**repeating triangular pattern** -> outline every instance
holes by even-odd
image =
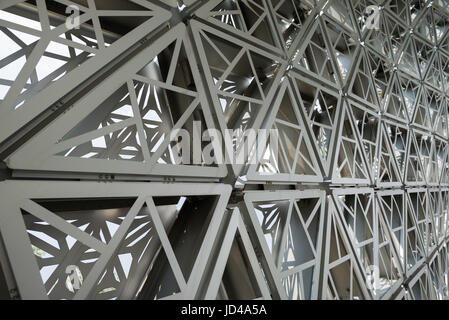
[[[6,289],[15,299],[255,299],[448,299],[449,191],[449,1],[445,0],[178,0],[174,1],[142,0],[31,0],[5,0],[0,3],[0,235],[5,245],[0,248],[5,274],[15,276]]]

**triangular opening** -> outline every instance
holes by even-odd
[[[323,30],[317,19],[314,32],[307,45],[303,52],[299,54],[299,59],[297,62],[298,66],[312,72],[319,76],[323,77],[332,83],[336,84],[337,80],[335,72],[337,71],[330,58],[331,56],[331,52],[328,47],[325,41],[325,34]]]
[[[379,165],[378,174],[378,179],[379,183],[400,182],[401,180],[398,174],[395,161],[388,144],[388,139],[382,126],[381,132],[382,132],[380,147]]]
[[[288,122],[294,125],[299,125],[299,122],[297,118],[296,112],[289,94],[287,90],[286,90],[283,97],[279,108],[277,113],[276,118],[283,121]]]
[[[75,226],[82,231],[106,244],[108,244],[116,233],[129,210],[135,202],[135,198],[106,199],[102,199],[52,200],[35,200],[39,205],[53,213],[67,222]],[[72,237],[71,242],[75,241]]]
[[[422,170],[422,165],[417,148],[415,141],[415,136],[412,132],[411,139],[407,159],[408,159],[406,181],[413,182],[421,182],[425,181],[425,176]]]
[[[391,88],[389,92],[389,98],[385,108],[386,113],[405,121],[407,120],[407,109],[404,103],[404,100],[402,96],[401,89],[398,83],[397,77],[394,76],[391,84]]]
[[[380,121],[376,114],[373,113],[364,108],[358,106],[350,102],[349,104],[350,111],[354,117],[355,123],[355,128],[360,136],[363,148],[366,158],[368,162],[368,168],[373,168],[376,160],[376,154],[378,143],[378,134],[380,126]]]
[[[299,130],[283,124],[278,122],[276,125],[276,129],[278,129],[279,133],[280,144],[285,154],[288,164],[289,172],[293,168],[293,164],[296,158],[296,149],[298,145],[299,139],[301,139]]]
[[[279,65],[279,63],[273,60],[251,51],[249,51],[249,55],[255,67],[255,72],[259,81],[260,85],[262,88],[264,96],[267,96],[272,86],[274,79],[274,75]]]
[[[314,281],[315,267],[313,266],[296,273],[290,274],[281,280],[286,292],[288,300],[312,300],[312,289]]]
[[[282,258],[281,262],[282,270],[285,271],[311,261],[316,257],[311,246],[311,241],[303,224],[303,223],[299,217],[299,213],[294,203],[290,220],[286,232],[286,241],[283,250]]]
[[[276,1],[272,1],[273,7],[276,11],[275,18],[278,28],[279,33],[280,33],[285,45],[287,49],[291,46],[293,41],[296,37],[304,24],[309,15],[311,14],[312,4],[303,3],[292,1]]]
[[[218,88],[222,91],[229,92],[233,88],[232,93],[240,95],[244,95],[248,92],[254,99],[263,99],[264,95],[261,88],[259,79],[256,76],[255,70],[253,68],[253,64],[250,62],[248,54],[245,52],[240,58],[233,68],[228,77],[224,80],[223,84]]]
[[[335,218],[332,214],[331,221],[331,222],[329,226],[330,228],[330,237],[329,242],[330,240],[329,259],[329,263],[336,261],[341,258],[345,257],[348,253],[346,249],[346,246],[343,240],[338,227],[335,220]]]
[[[314,161],[311,156],[309,147],[306,143],[306,135],[302,134],[302,138],[300,141],[298,152],[298,156],[296,159],[296,164],[294,169],[294,173],[300,175],[319,175],[319,169]]]
[[[296,82],[300,94],[302,105],[304,108],[313,132],[313,137],[322,160],[325,163],[329,155],[330,143],[332,137],[335,117],[337,113],[337,110],[340,104],[338,98],[312,85],[297,79]]]
[[[425,78],[426,73],[429,66],[432,61],[432,57],[437,55],[434,55],[434,47],[429,45],[415,37],[414,40],[416,48],[416,56],[417,56],[421,79]]]
[[[396,159],[398,166],[400,170],[401,176],[403,176],[405,168],[406,152],[407,141],[409,133],[404,127],[396,126],[392,124],[387,124],[387,126],[385,134],[390,140],[393,149],[393,153]]]
[[[48,223],[23,210],[21,210],[33,252],[35,256],[40,270],[40,274],[48,297],[53,300],[66,299],[73,299],[76,293],[82,286],[93,266],[100,256],[99,252],[85,245],[78,240],[57,229]]]
[[[238,230],[237,231],[233,240],[229,255],[226,264],[216,300],[250,300],[260,298],[263,296],[257,283],[253,268]]]
[[[369,49],[363,51],[367,56],[367,61],[369,62],[369,66],[372,71],[372,74],[374,82],[375,90],[377,94],[378,100],[382,109],[383,109],[388,98],[388,87],[393,76],[393,64],[386,59],[382,56],[375,52]],[[366,75],[369,79],[369,74],[365,74]]]
[[[334,53],[335,57],[337,61],[338,70],[342,79],[345,84],[349,79],[350,71],[352,67],[356,62],[355,60],[356,56],[355,57],[356,48],[360,45],[355,39],[339,26],[330,22],[326,22],[326,31],[329,37]]]
[[[235,44],[224,39],[218,37],[213,34],[206,31],[201,31],[203,41],[202,42],[205,46],[205,51],[209,66],[217,68],[222,64],[218,63],[217,65],[217,61],[226,62],[226,67],[219,68],[224,70],[230,62],[234,60],[237,55],[242,49]],[[207,50],[208,48],[214,50]],[[217,56],[219,59],[217,60]]]
[[[273,261],[276,262],[278,256],[281,249],[280,247],[282,239],[281,238],[283,230],[285,226],[290,203],[287,199],[282,201],[272,201],[258,202],[254,203],[255,212],[262,232],[265,238],[266,244],[273,257]]]
[[[316,251],[318,251],[318,241],[319,231],[321,216],[321,202],[319,198],[304,198],[296,202],[297,205],[308,234]]]
[[[202,196],[200,197],[190,196],[184,197],[156,197],[155,201],[165,202],[167,205],[157,207],[159,216],[161,221],[165,221],[168,216],[176,217],[170,225],[164,225],[168,238],[184,278],[187,282],[191,274],[206,233],[209,228],[209,225],[216,206],[216,196]]]
[[[150,270],[141,289],[138,293],[137,299],[144,300],[157,300],[178,294],[180,290],[179,286],[169,262],[166,254],[163,248],[160,249],[153,263],[151,263]]]
[[[405,78],[402,76],[398,76],[399,80],[399,85],[401,86],[404,100],[408,113],[410,119],[412,118],[414,111],[415,104],[418,98],[419,84],[417,83],[413,80],[409,78]]]
[[[360,62],[356,70],[356,75],[350,90],[354,94],[371,104],[377,105],[377,100],[375,96],[375,89],[371,77],[372,73],[371,69],[365,59],[365,54],[362,49]]]
[[[429,83],[433,86],[437,88],[441,88],[443,85],[443,81],[442,76],[440,70],[440,54],[438,51],[434,56],[433,60],[429,66],[425,80],[425,81]]]
[[[392,236],[392,243],[398,252],[401,263],[404,263],[404,246],[405,218],[403,210],[403,194],[397,194],[395,195],[385,195],[380,197],[380,201],[381,207],[386,218],[386,223],[390,233]]]
[[[333,267],[330,271],[329,279],[330,278],[332,279],[332,283],[335,289],[337,297],[342,300],[360,300],[364,299],[360,284],[354,270],[354,262],[351,258]]]
[[[346,109],[345,111],[342,128],[341,141],[339,147],[339,151],[336,164],[335,173],[337,178],[368,179],[368,176],[362,153],[363,152],[360,147],[350,119]]]
[[[398,62],[398,65],[399,69],[415,77],[415,78],[419,78],[420,76],[420,72],[417,66],[417,62],[415,54],[416,50],[412,38],[409,38],[408,42],[401,53],[400,58]]]
[[[132,126],[126,127],[95,138],[90,138],[84,143],[71,146],[70,144],[70,140],[63,144],[64,146],[69,145],[68,148],[56,154],[56,156],[61,156],[65,158],[70,157],[85,159],[121,160],[143,162],[143,155],[141,146],[140,137],[137,131],[137,127],[134,125]]]
[[[243,31],[245,27],[243,18],[241,12],[235,13],[231,13],[233,12],[240,11],[238,5],[234,0],[229,1],[221,1],[216,7],[211,10],[211,16],[223,23],[231,26],[239,30]]]
[[[99,277],[90,297],[92,299],[97,299],[101,300],[110,299],[134,299],[139,292],[143,281],[147,276],[148,271],[153,271],[155,258],[158,254],[162,256],[166,254],[161,247],[160,241],[152,220],[147,206],[143,206],[139,212],[132,221],[118,249],[111,258]],[[158,297],[159,298],[179,292],[179,288],[169,281],[174,278],[172,270],[169,266],[164,272],[170,276],[161,280],[160,278],[154,278],[152,273],[150,279],[155,282],[159,281],[161,288]],[[163,223],[168,224],[173,222],[174,216],[167,216]],[[164,203],[155,202],[157,207],[163,207]],[[169,283],[172,285],[169,293],[166,292]]]
[[[358,32],[358,27],[354,22],[352,18],[352,13],[351,15],[352,10],[346,2],[340,1],[333,1],[329,2],[324,10],[327,16],[328,16],[347,29],[354,33]]]

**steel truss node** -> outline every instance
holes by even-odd
[[[162,0],[4,0],[0,5],[0,298],[37,299],[449,299],[449,0]],[[277,129],[277,143],[269,139],[256,144],[247,131]],[[210,128],[224,137],[232,129],[231,148],[213,144],[217,138],[202,133]],[[218,162],[220,152],[227,159],[239,159],[243,161]],[[177,148],[181,142],[193,146],[186,152]],[[205,161],[204,149],[217,161]],[[184,134],[173,140],[172,132]]]

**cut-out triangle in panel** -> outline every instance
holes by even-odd
[[[282,233],[285,227],[286,222],[289,210],[291,210],[290,202],[286,199],[281,201],[274,201],[258,202],[254,203],[254,207],[257,219],[259,223],[259,227],[264,235],[267,247],[272,255],[273,262],[275,262],[281,251]]]
[[[428,68],[428,70],[425,76],[425,82],[426,82],[435,88],[442,88],[444,87],[443,78],[441,71],[441,66],[440,62],[441,56],[438,51],[434,54],[434,56]]]
[[[417,81],[402,73],[398,73],[398,84],[401,88],[405,105],[408,113],[409,119],[412,119],[415,110],[415,106],[419,99],[419,92],[420,86]]]
[[[276,290],[280,290],[279,295],[285,299],[295,300],[312,299],[318,294],[312,283],[318,279],[320,262],[320,249],[322,245],[323,209],[323,194],[317,190],[313,192],[305,193],[287,191],[285,195],[279,195],[278,199],[274,199],[270,193],[255,193],[246,198],[253,203],[248,207],[251,221],[257,235],[257,239],[269,268],[263,271],[273,273],[267,279],[273,277],[275,284]]]
[[[390,241],[392,244],[397,255],[401,270],[405,268],[405,219],[405,212],[404,193],[401,191],[397,191],[392,194],[383,193],[378,195],[379,204],[385,223],[385,232],[391,235]]]
[[[333,144],[337,138],[337,123],[336,119],[342,105],[342,103],[337,93],[326,90],[322,87],[314,83],[299,79],[295,79],[295,86],[300,98],[300,106],[305,111],[306,121],[310,127],[312,133],[311,137],[318,150],[318,153],[325,169],[328,170]]]
[[[394,28],[397,24],[395,20],[392,20],[390,16],[386,14],[380,14],[378,22],[378,28],[370,29],[365,26],[365,23],[362,27],[361,32],[366,35],[364,41],[368,47],[385,58],[390,60],[393,56],[390,40],[390,30]],[[363,16],[366,17],[366,13],[365,11],[367,7],[360,6],[360,9],[364,11]],[[361,23],[362,22],[366,23],[366,19],[361,19]],[[362,0],[361,3],[366,2],[365,0]]]
[[[287,230],[287,236],[283,260],[283,268],[285,271],[282,275],[282,284],[286,291],[288,299],[295,300],[309,300],[315,295],[312,284],[318,271],[317,266],[317,255],[319,243],[319,228],[321,224],[320,203],[319,199],[315,198],[304,198],[295,202],[292,211],[290,224]],[[307,267],[308,264],[314,262],[314,265]]]
[[[112,299],[133,299],[137,292],[149,269],[151,270],[154,266],[152,262],[158,254],[162,256],[166,254],[161,246],[159,237],[148,211],[148,207],[144,207],[133,220],[122,241],[118,249],[111,258],[106,267],[102,272],[91,294],[90,298],[99,300]],[[157,299],[176,293],[179,293],[180,289],[175,280],[172,269],[167,265],[165,273],[169,274],[166,279],[162,280],[152,278],[155,282],[159,281],[160,286],[157,294],[153,297]],[[173,214],[166,219],[169,221],[173,219]]]
[[[376,179],[378,185],[400,185],[402,179],[394,156],[393,155],[391,145],[390,145],[388,136],[386,134],[384,125],[381,125],[381,134],[379,140],[378,163],[376,168],[377,172]]]
[[[270,1],[274,12],[274,18],[278,33],[286,49],[288,50],[304,26],[313,9],[313,4],[295,0],[284,0],[276,1],[278,0]]]
[[[425,173],[419,152],[418,146],[416,143],[416,139],[415,134],[412,129],[410,132],[410,139],[408,147],[406,167],[405,174],[405,181],[412,184],[418,184],[425,183]]]
[[[49,223],[34,216],[32,210],[22,210],[23,217],[33,252],[36,257],[42,279],[49,299],[73,299],[77,291],[82,288],[83,282],[86,278],[97,260],[99,259],[101,253],[87,245],[82,241],[76,237],[72,237]],[[85,235],[91,237],[87,232]]]
[[[14,119],[24,112],[30,115],[37,115],[52,104],[34,106],[32,98],[42,96],[53,84],[77,72],[80,67],[89,64],[92,70],[87,70],[76,82],[80,82],[92,75],[92,71],[104,66],[105,62],[130,47],[132,37],[138,35],[142,28],[152,29],[170,17],[169,12],[148,2],[122,1],[122,7],[93,1],[88,4],[83,5],[76,1],[40,1],[38,6],[34,3],[24,3],[27,1],[15,1],[18,5],[12,5],[8,10],[0,10],[0,20],[8,24],[0,32],[0,41],[7,45],[3,47],[8,52],[0,55],[0,77],[4,93],[0,97],[2,118],[10,117]],[[26,17],[16,14],[20,4],[28,6]],[[122,21],[119,27],[110,21],[118,18]],[[78,8],[78,21],[73,15],[74,8]],[[66,94],[70,91],[64,92],[60,94]]]
[[[227,145],[226,156],[231,161],[233,172],[240,172],[243,166],[242,160],[246,161],[255,143],[248,138],[249,128],[257,131],[263,123],[279,83],[284,66],[281,58],[228,35],[199,22],[191,21],[196,44],[200,53],[201,62],[208,88],[211,93],[214,110],[224,137],[231,133],[233,141],[232,145]]]
[[[292,90],[289,82],[285,81],[282,86],[279,95],[275,101],[272,113],[273,115],[272,120],[268,124],[271,130],[277,130],[275,136],[267,138],[264,146],[261,140],[257,145],[256,163],[249,168],[248,179],[260,179],[286,181],[296,180],[299,181],[318,181],[322,179],[319,167],[313,151],[311,142],[306,132],[304,122],[301,116],[298,105],[294,99]],[[277,143],[271,140],[279,138]],[[270,134],[275,134],[270,131]]]
[[[374,247],[373,241],[377,236],[375,233],[375,216],[373,212],[373,194],[367,193],[357,193],[355,194],[336,194],[337,205],[343,217],[343,221],[347,228],[350,240],[353,242],[354,247],[358,249],[356,253],[363,262],[365,268],[373,263],[372,251]]]
[[[407,156],[407,145],[409,137],[409,131],[406,127],[394,124],[388,122],[384,122],[385,126],[385,136],[388,138],[393,151],[392,155],[393,154],[400,172],[402,178],[404,174],[406,164]]]
[[[196,68],[191,46],[185,36],[185,26],[179,25],[168,33],[166,38],[157,41],[126,63],[106,80],[87,94],[65,114],[58,118],[33,139],[33,144],[24,146],[11,156],[11,166],[32,169],[46,170],[144,174],[211,175],[224,175],[226,170],[223,164],[205,163],[200,150],[200,160],[195,162],[191,145],[186,140],[179,143],[186,148],[174,149],[172,142],[180,142],[183,128],[190,131],[196,121],[201,124],[203,131],[214,127],[208,106],[200,103],[204,93]],[[39,156],[33,157],[32,164],[27,157],[28,152],[35,153],[34,148],[38,148]],[[176,174],[167,167],[175,165],[180,169]],[[168,46],[161,42],[170,40]],[[181,67],[184,73],[178,72]]]
[[[448,103],[444,98],[441,102],[436,121],[434,129],[435,133],[441,136],[447,138],[449,134],[449,110]]]
[[[387,58],[390,58],[396,61],[400,58],[401,53],[401,49],[404,45],[406,39],[407,39],[406,35],[410,32],[409,31],[408,27],[401,22],[400,22],[391,15],[386,13],[384,16],[389,31],[389,35],[391,47],[391,55]]]
[[[337,78],[338,67],[334,65],[332,58],[331,60],[332,49],[328,47],[328,44],[326,40],[326,32],[322,25],[320,22],[321,18],[315,20],[315,22],[311,30],[307,46],[300,42],[299,46],[304,46],[298,53],[294,65],[297,68],[306,70],[324,79],[334,86],[338,86],[338,76]]]
[[[375,51],[370,49],[361,51],[365,52],[366,56],[369,66],[372,71],[372,75],[374,87],[381,108],[382,110],[385,106],[389,96],[389,87],[394,77],[393,67],[393,63]],[[369,81],[369,74],[364,75]],[[366,71],[370,71],[367,68]],[[363,79],[363,75],[360,79]]]
[[[162,223],[168,216],[172,215],[175,217],[171,224],[165,223],[164,228],[168,242],[173,250],[173,255],[179,265],[180,270],[185,281],[188,282],[195,264],[199,258],[198,254],[204,242],[206,232],[208,231],[216,203],[217,196],[207,196],[195,197],[185,196],[175,200],[171,206],[157,206],[157,213]],[[162,196],[159,201],[164,199]]]
[[[350,32],[354,34],[358,34],[359,32],[357,24],[355,22],[355,18],[352,13],[354,13],[347,1],[329,1],[331,2],[326,2],[326,6],[323,8],[323,12],[330,18],[336,22],[344,28]]]
[[[337,189],[333,194],[340,212],[340,216],[345,226],[348,233],[349,239],[354,249],[354,255],[367,273],[372,271],[373,266],[379,268],[379,281],[367,287],[373,295],[377,297],[381,296],[393,286],[399,275],[397,271],[397,260],[391,251],[391,245],[380,225],[379,217],[376,211],[374,193],[370,190],[347,192],[341,192]],[[382,251],[378,246],[385,247]],[[380,270],[383,270],[381,275]]]
[[[316,257],[316,253],[312,240],[308,234],[303,219],[295,202],[290,215],[290,220],[286,226],[286,237],[284,240],[284,245],[280,264],[282,271],[290,270],[300,265],[313,261]]]
[[[238,209],[234,209],[230,218],[221,243],[221,248],[211,275],[204,298],[207,299],[230,300],[243,299],[265,299],[269,298],[269,291],[254,250],[251,244],[249,236]]]
[[[438,171],[439,173],[438,164],[438,158],[435,138],[428,134],[415,132],[415,136],[422,165],[423,170],[425,175],[425,181],[430,185],[436,185],[438,182]]]
[[[351,300],[355,299],[362,300],[367,298],[368,294],[360,284],[357,274],[362,275],[358,269],[357,263],[345,235],[342,234],[342,227],[334,213],[335,207],[330,210],[333,210],[328,219],[329,237],[327,241],[327,249],[330,255],[326,258],[325,265],[325,269],[324,280],[327,285],[327,290],[326,294],[328,299],[336,299]]]
[[[361,106],[353,103],[350,101],[348,104],[349,109],[353,117],[354,121],[354,126],[356,130],[360,137],[363,151],[367,161],[368,170],[373,178],[376,174],[376,166],[379,134],[381,123],[380,119],[377,114],[370,109]]]
[[[195,13],[197,17],[205,19],[209,22],[228,31],[248,37],[262,45],[266,45],[275,50],[279,50],[280,44],[275,34],[275,29],[270,17],[267,5],[263,1],[245,0],[212,0],[200,7]]]
[[[415,51],[418,62],[418,63],[420,74],[421,79],[425,80],[426,78],[426,74],[428,74],[428,70],[431,66],[436,55],[436,54],[433,53],[436,51],[434,46],[427,43],[415,37],[413,39],[415,43],[415,45],[416,51]]]
[[[413,123],[425,129],[432,130],[434,124],[437,120],[436,118],[442,99],[439,93],[426,86],[421,86],[420,96],[415,107],[415,113],[413,118]]]
[[[264,94],[262,89],[260,85],[260,80],[258,79],[256,70],[252,66],[252,62],[250,62],[251,57],[249,57],[248,52],[242,50],[237,61],[233,61],[234,67],[230,72],[228,77],[222,81],[219,80],[220,86],[217,90],[224,91],[228,91],[232,88],[231,83],[235,85],[236,81],[236,76],[240,76],[247,80],[247,88],[238,86],[231,93],[239,95],[244,95],[246,90],[252,91],[252,97],[256,99],[264,99]]]
[[[341,133],[340,138],[337,144],[337,152],[335,160],[335,166],[333,170],[333,181],[338,181],[342,179],[349,178],[365,182],[368,182],[370,177],[365,163],[366,162],[363,148],[359,143],[360,138],[355,128],[348,109],[348,106],[344,103],[342,119]]]
[[[369,63],[369,60],[367,60],[366,53],[363,48],[360,52],[359,62],[355,69],[354,77],[350,86],[350,94],[354,95],[356,99],[359,98],[370,106],[376,111],[378,103],[375,85],[374,85],[372,76],[373,72]]]
[[[409,37],[403,45],[404,45],[398,61],[398,69],[414,77],[415,78],[419,79],[420,75],[420,71],[418,65],[418,60],[416,56],[416,51],[413,39],[412,37]]]
[[[326,27],[326,32],[333,52],[333,56],[337,65],[337,70],[342,87],[343,86],[352,80],[354,66],[357,64],[359,57],[360,45],[359,36],[353,33],[348,32],[348,30],[337,24],[331,22],[326,19],[322,19]]]
[[[381,298],[384,294],[396,286],[399,282],[401,278],[401,267],[399,261],[395,252],[394,247],[390,240],[387,229],[385,228],[381,217],[379,217],[378,230],[379,237],[378,240],[378,255],[379,277],[379,286],[375,292],[375,296]]]
[[[400,85],[399,81],[396,74],[394,74],[392,79],[390,83],[389,89],[384,108],[384,112],[388,114],[401,121],[407,121],[408,117],[407,107],[406,106]]]

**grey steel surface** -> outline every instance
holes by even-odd
[[[449,299],[449,147],[449,0],[195,0],[181,1],[135,0],[4,0],[0,6],[0,298],[8,291],[11,298],[34,299]],[[234,148],[225,150],[227,156],[243,155],[244,163],[206,164],[177,164],[170,132],[182,128],[195,135],[194,121],[201,121],[202,129],[233,130],[279,129],[279,151],[276,163],[253,160],[254,153],[245,153],[246,136],[237,136]],[[80,9],[80,29],[68,29],[66,7],[73,5]],[[378,8],[379,28],[367,27],[369,5]],[[265,144],[262,152],[273,160],[273,146]]]

